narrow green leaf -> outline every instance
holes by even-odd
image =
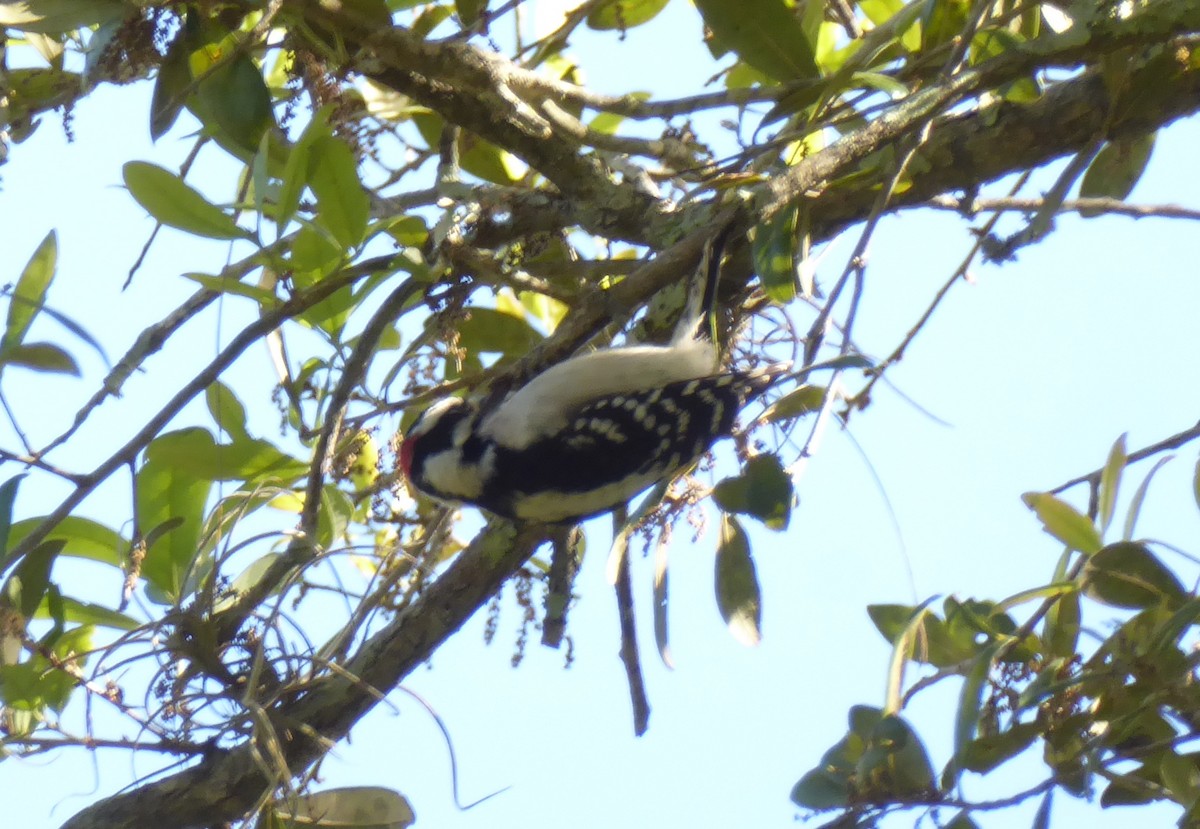
[[[171,44],[163,61],[160,65],[153,92],[150,114],[150,133],[153,141],[166,134],[176,121],[186,102],[192,78],[185,37],[181,31]]]
[[[214,604],[213,613],[219,613],[235,604],[261,581],[263,577],[277,560],[282,557],[282,553],[271,552],[264,555],[249,564],[242,572],[238,574],[223,593],[220,599]]]
[[[1045,531],[1073,549],[1091,555],[1103,545],[1100,535],[1093,523],[1073,507],[1049,493],[1030,492],[1023,495],[1022,499],[1036,514],[1043,525]]]
[[[45,541],[36,547],[17,564],[4,583],[0,598],[0,603],[7,602],[27,619],[33,616],[50,586],[50,576],[54,561],[62,550],[65,542],[59,539]]]
[[[158,222],[203,237],[219,239],[247,238],[251,234],[238,226],[231,216],[209,202],[198,192],[168,170],[148,162],[130,161],[123,166],[125,184],[137,202]]]
[[[1080,197],[1104,197],[1121,200],[1127,197],[1145,170],[1150,158],[1155,142],[1155,133],[1128,139],[1119,139],[1106,144],[1092,161],[1082,179],[1079,193]],[[1079,210],[1080,215],[1086,217],[1103,216],[1104,210]]]
[[[57,250],[56,233],[52,230],[43,239],[25,266],[12,292],[7,313],[6,329],[0,341],[0,351],[10,351],[22,342],[34,318],[44,305],[46,294],[56,272]]]
[[[660,536],[655,548],[653,595],[655,641],[663,664],[670,669],[674,667],[669,645],[668,604],[669,593],[668,588],[668,551],[670,545],[666,543],[664,537]]]
[[[758,226],[752,230],[750,237],[755,270],[768,297],[778,305],[785,305],[796,297],[796,277],[795,262],[798,209],[794,207],[781,212],[767,224]]]
[[[760,420],[765,423],[771,423],[798,417],[811,412],[819,411],[824,404],[826,397],[826,388],[819,386],[806,384],[798,387],[770,405],[761,415]]]
[[[1077,585],[1069,581],[1064,581],[1025,590],[1008,597],[994,605],[993,613],[1002,613],[1019,606],[1030,601],[1039,600],[1065,595],[1077,591]]]
[[[44,373],[56,373],[80,376],[80,370],[73,357],[59,346],[45,342],[35,342],[33,343],[22,343],[7,349],[0,350],[0,366],[14,365]]]
[[[354,513],[354,503],[349,495],[333,485],[328,485],[322,489],[320,508],[318,512],[317,542],[322,549],[330,549],[342,541]]]
[[[370,211],[369,199],[358,176],[358,162],[350,148],[341,140],[331,135],[316,138],[309,147],[307,181],[317,200],[318,212],[316,221],[333,235],[344,248],[355,248],[363,241]]]
[[[1099,510],[1099,524],[1101,535],[1107,530],[1111,523],[1114,513],[1121,477],[1127,462],[1126,441],[1126,435],[1122,434],[1114,443],[1101,474],[1098,492]]]
[[[968,746],[975,736],[979,723],[983,692],[999,645],[992,645],[983,649],[977,656],[966,674],[961,691],[955,719],[954,757],[947,771],[948,781],[945,777],[942,784],[948,789],[953,788],[957,783]]]
[[[0,485],[0,573],[8,567],[7,555],[9,547],[10,529],[12,525],[12,514],[14,501],[21,481],[26,476],[24,472],[10,478]]]
[[[913,609],[906,625],[893,640],[893,650],[889,665],[884,712],[893,713],[900,710],[903,697],[904,674],[907,662],[913,658],[924,619],[929,612],[926,607],[937,597],[930,597]]]
[[[296,214],[301,196],[308,185],[309,177],[310,149],[313,144],[323,138],[331,136],[328,120],[333,105],[327,105],[314,114],[310,122],[295,144],[289,150],[282,181],[278,194],[275,217],[280,233]]]
[[[1081,610],[1078,590],[1062,595],[1050,606],[1043,623],[1043,642],[1050,655],[1067,658],[1074,656],[1077,650],[1081,624]]]
[[[747,64],[779,81],[790,81],[816,77],[818,73],[813,48],[796,9],[781,0],[744,0],[734,3],[723,0],[697,0],[696,5],[716,40],[725,48],[733,50]]]
[[[751,555],[749,541],[742,527],[732,515],[724,514],[722,518],[720,539],[715,562],[715,591],[719,610],[731,633],[738,642],[747,646],[757,645],[761,639],[761,596],[755,568]]]
[[[1137,520],[1150,484],[1152,480],[1159,470],[1175,456],[1167,455],[1157,460],[1138,487],[1130,503],[1127,513],[1122,538],[1127,541],[1133,538]],[[1200,465],[1197,467],[1197,500],[1200,505]]]
[[[1193,495],[1198,508],[1200,508],[1200,460],[1198,460],[1195,469],[1193,477]]]

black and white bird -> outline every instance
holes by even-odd
[[[612,348],[569,358],[539,375],[494,406],[482,411],[477,403],[459,398],[446,398],[427,409],[406,434],[399,453],[402,470],[415,489],[439,500],[473,504],[507,518],[545,522],[572,522],[612,510],[654,484],[672,478],[695,463],[720,438],[731,434],[740,408],[764,392],[784,371],[778,366],[755,371],[723,371],[707,324],[720,267],[719,242],[707,250],[702,298],[689,309],[669,346],[639,345]]]

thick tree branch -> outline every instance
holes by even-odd
[[[382,698],[375,688],[385,692],[422,663],[478,610],[529,557],[546,535],[540,527],[527,526],[518,530],[509,524],[494,524],[484,531],[422,595],[364,644],[342,673],[327,675],[315,681],[302,696],[267,711],[291,773],[296,774],[324,755],[330,745],[347,735],[357,721]],[[142,829],[149,824],[166,829],[189,829],[238,819],[257,803],[265,790],[273,789],[277,781],[267,776],[258,755],[259,746],[253,739],[229,749],[215,750],[195,766],[91,805],[63,824],[63,829]]]
[[[969,189],[1017,171],[1036,167],[1087,146],[1098,134],[1113,138],[1144,134],[1200,109],[1200,71],[1166,54],[1132,71],[1126,88],[1132,91],[1114,101],[1099,72],[1089,72],[1072,81],[1057,84],[1034,103],[1014,104],[1002,101],[974,112],[952,116],[935,124],[931,134],[914,161],[911,187],[893,198],[893,207],[917,206],[948,191]],[[859,181],[853,190],[836,188],[826,190],[812,208],[814,239],[828,239],[847,226],[861,220],[872,204],[872,188]]]

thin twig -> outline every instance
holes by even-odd
[[[1191,427],[1140,449],[1128,453],[1126,463],[1130,464],[1141,461],[1168,450],[1177,449],[1194,440],[1200,438],[1200,421]],[[1088,483],[1095,487],[1100,481],[1104,469],[1099,469],[1073,478],[1048,491],[1054,494],[1060,493],[1082,483]]]
[[[1125,216],[1133,218],[1159,218],[1200,220],[1200,209],[1190,208],[1174,204],[1134,204],[1111,198],[1089,197],[1061,201],[1057,212],[1083,212]],[[941,195],[911,207],[927,207],[970,215],[983,212],[1036,212],[1045,206],[1045,198],[981,198]]]
[[[253,343],[286,321],[323,300],[338,290],[388,266],[393,257],[383,257],[370,260],[331,276],[264,313],[244,329],[205,367],[201,370],[182,388],[127,442],[83,478],[73,491],[10,552],[10,561],[22,557],[39,544],[103,481],[119,468],[132,460],[194,397],[205,389]]]

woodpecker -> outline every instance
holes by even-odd
[[[753,371],[722,371],[704,314],[710,314],[719,268],[721,237],[706,252],[706,277],[698,313],[687,313],[669,346],[640,345],[612,348],[570,358],[540,374],[497,405],[484,411],[474,402],[458,398],[440,400],[424,412],[408,432],[399,451],[402,470],[415,489],[440,500],[474,504],[506,518],[552,523],[572,522],[612,510],[645,489],[688,468],[720,438],[731,434],[739,410],[766,390],[786,370],[779,366]]]

